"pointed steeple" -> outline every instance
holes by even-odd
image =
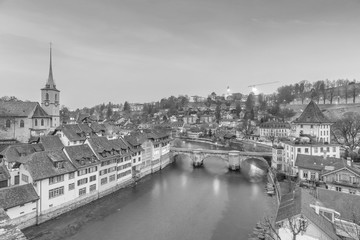
[[[49,74],[48,79],[46,84],[46,88],[55,89],[56,89],[56,86],[53,78],[52,65],[52,45],[50,42],[50,61]]]

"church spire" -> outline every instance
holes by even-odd
[[[50,59],[49,76],[46,84],[46,88],[56,89],[56,86],[53,78],[52,67],[52,44],[50,41]]]

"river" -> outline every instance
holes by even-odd
[[[176,240],[195,239],[202,240],[247,239],[257,222],[263,218],[271,210],[273,201],[264,191],[265,177],[260,181],[252,182],[242,173],[229,171],[225,162],[216,158],[207,158],[202,168],[193,168],[189,159],[184,157],[178,159],[172,164],[159,172],[141,179],[136,186],[123,189],[117,192],[41,225],[25,229],[24,234],[32,239],[102,240],[140,240],[144,239],[151,240]],[[196,143],[185,143],[186,147],[193,148],[205,147],[215,149],[224,149],[219,147]]]

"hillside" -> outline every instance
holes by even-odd
[[[353,104],[320,104],[318,105],[319,107],[326,116],[330,119],[335,121],[341,117],[342,117],[344,113],[349,112],[356,112],[360,113],[360,103],[357,103]],[[292,109],[297,113],[295,117],[292,119],[296,119],[302,112],[302,110],[306,107],[305,103],[304,105],[288,105],[285,107]]]

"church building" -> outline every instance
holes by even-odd
[[[60,125],[60,92],[56,87],[53,77],[52,68],[52,50],[50,47],[50,62],[49,75],[45,87],[41,89],[41,105],[37,102],[31,102],[27,101],[25,102],[16,100],[4,101],[0,101],[0,139],[5,140],[16,140],[20,142],[26,143],[34,137],[38,137],[44,135],[53,130]]]

